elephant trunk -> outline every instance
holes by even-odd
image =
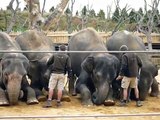
[[[144,81],[146,80],[141,80],[139,83],[138,87],[139,91],[139,99],[142,101],[144,101],[148,95],[149,89],[149,85],[148,84],[150,83],[145,83]]]
[[[18,76],[14,77],[12,77],[16,75],[14,75],[10,75],[9,78],[7,86],[7,90],[6,88],[7,92],[10,105],[14,105],[18,103],[18,99],[20,95],[21,83],[21,79],[23,78],[19,76],[17,77]]]
[[[101,105],[105,100],[108,94],[109,90],[109,84],[110,83],[106,82],[104,83],[99,86],[98,87],[94,93],[93,93],[92,97],[93,103],[97,105]]]

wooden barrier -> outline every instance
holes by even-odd
[[[49,32],[45,34],[56,44],[67,44],[70,37],[74,34],[76,33],[70,34],[69,34],[65,31],[61,31],[63,32]],[[160,34],[152,34],[152,43],[154,44],[158,44],[159,46],[159,50],[160,48]],[[151,59],[153,62],[154,63],[160,68],[160,55],[158,55],[154,56],[156,55],[152,56],[152,59]],[[111,36],[111,33],[99,32],[98,32],[102,38],[103,42],[105,43],[107,39],[107,38]],[[137,33],[133,33],[136,34],[140,37],[141,37],[144,43],[146,44],[147,42],[146,36],[143,34]],[[11,38],[14,39],[15,39],[16,36],[22,33],[10,33]]]
[[[69,34],[65,31],[60,32],[62,31],[58,32],[49,32],[45,34],[50,38],[51,38],[51,39],[54,43],[61,44],[63,43],[66,44],[68,43],[69,37],[70,37],[77,32],[71,33],[73,34]],[[160,34],[152,34],[152,43],[155,44],[160,44]],[[104,42],[105,43],[107,39],[107,38],[111,36],[111,33],[99,32],[98,32],[102,38],[102,39]],[[135,34],[142,38],[143,41],[146,45],[147,41],[146,36],[144,34],[138,33],[133,33]],[[22,33],[18,32],[20,33],[16,32],[18,33],[10,33],[10,37],[11,35],[12,39],[15,39],[16,36]]]

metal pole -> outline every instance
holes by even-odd
[[[100,115],[59,115],[45,116],[0,116],[0,119],[26,119],[41,118],[39,119],[46,118],[65,118],[63,119],[67,118],[65,119],[70,118],[105,118],[112,117],[110,118],[117,117],[136,117],[140,116],[138,117],[144,116],[142,117],[147,116],[160,116],[160,113],[140,113],[136,114],[108,114],[104,115],[106,114]]]
[[[27,51],[29,50],[24,51],[16,50],[13,51],[12,49],[12,51],[8,50],[0,50],[0,53],[121,53],[125,51],[30,51],[32,50]],[[152,51],[126,51],[124,52],[127,53],[133,53],[131,52],[136,53],[152,53],[152,54],[156,53],[160,53],[160,50],[156,50]]]

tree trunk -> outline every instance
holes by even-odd
[[[146,34],[147,41],[148,43],[148,48],[150,52],[152,49],[152,38],[150,33],[148,34]]]
[[[9,25],[9,27],[7,27],[7,33],[10,33],[11,32],[14,25],[15,25],[16,21],[17,12],[19,7],[19,0],[16,0],[16,2],[17,4],[15,9],[13,9],[13,6],[14,0],[11,0],[8,6],[8,7],[11,11],[12,15],[11,14],[11,19]]]
[[[52,24],[58,22],[61,16],[65,10],[67,5],[69,1],[70,0],[61,0],[61,3],[57,5],[57,6],[53,12],[47,19],[42,27],[43,30],[45,31],[49,29]]]

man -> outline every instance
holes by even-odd
[[[139,99],[139,95],[138,84],[137,77],[139,73],[140,72],[138,72],[141,67],[142,67],[142,63],[139,57],[134,53],[126,53],[124,52],[121,57],[121,66],[119,76],[117,77],[117,81],[118,80],[122,79],[121,84],[121,86],[123,90],[123,100],[122,100],[120,105],[122,106],[126,106],[127,103],[128,91],[129,86],[130,88],[134,88],[135,95],[136,99],[136,103],[137,107],[138,107],[142,106],[141,101]],[[128,49],[129,48],[125,45],[123,45],[120,47],[120,51],[127,51]]]
[[[65,75],[67,71],[68,72],[68,76],[69,78],[72,77],[71,62],[71,61],[68,55],[64,53],[57,53],[53,55],[52,55],[50,59],[48,60],[47,65],[50,67],[51,71],[51,75],[49,80],[49,84],[48,86],[49,90],[48,99],[44,107],[52,107],[52,98],[54,93],[54,89],[56,86],[57,85],[58,92],[57,95],[57,106],[60,106],[61,104],[62,92],[64,88]],[[65,45],[61,45],[60,47],[60,51],[64,51],[66,50],[65,47],[66,47]]]

